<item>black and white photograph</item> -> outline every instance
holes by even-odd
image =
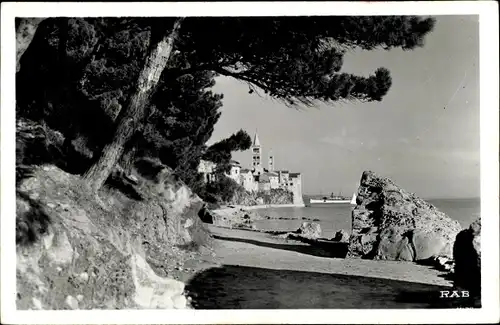
[[[212,3],[2,3],[1,199],[2,217],[2,317],[6,323],[204,323],[325,323],[378,322],[428,323],[494,322],[499,320],[498,108],[498,3],[491,1],[435,2],[407,3],[292,3]]]

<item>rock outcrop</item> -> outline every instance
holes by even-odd
[[[190,251],[210,245],[210,235],[199,218],[198,211],[204,203],[181,182],[174,179],[167,167],[149,162],[149,175],[137,174],[138,185],[132,188],[140,198],[132,199],[114,188],[105,188],[99,194],[100,202],[90,195],[79,177],[66,173],[54,166],[35,167],[29,177],[22,180],[18,186],[16,203],[17,279],[17,309],[76,309],[187,308],[186,299],[183,294],[184,284],[167,276],[173,271],[174,265]]]
[[[205,223],[212,224],[214,223],[214,217],[213,213],[209,210],[206,204],[205,204],[199,212],[198,215],[203,222]]]
[[[205,208],[205,220],[212,220],[212,222],[215,226],[229,228],[247,228],[252,229],[252,222],[254,221],[264,219],[259,214],[251,211],[246,210],[241,207],[226,207],[228,208],[217,209],[211,211]]]
[[[455,262],[454,275],[454,284],[455,286],[469,291],[476,295],[480,293],[481,289],[481,222],[480,218],[472,223],[469,228],[462,230],[457,236],[453,248],[453,254]]]
[[[460,224],[439,211],[432,205],[400,188],[387,178],[383,178],[370,171],[365,171],[362,176],[357,195],[357,204],[352,213],[352,232],[349,243],[349,256],[376,259],[412,261],[425,260],[435,256],[452,257],[452,248],[455,237],[461,229]]]
[[[345,243],[345,242],[349,242],[350,235],[346,230],[342,229],[336,232],[334,236],[331,240],[333,241]]]
[[[295,233],[300,235],[301,236],[306,238],[315,239],[320,238],[322,233],[321,228],[321,227],[318,223],[310,222],[303,222],[300,227]]]

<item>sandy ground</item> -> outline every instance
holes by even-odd
[[[330,258],[306,244],[279,238],[269,234],[242,230],[228,229],[209,226],[215,238],[215,256],[208,256],[203,260],[187,262],[186,265],[196,271],[181,278],[187,283],[186,290],[191,299],[193,307],[203,309],[220,308],[224,309],[243,308],[255,309],[280,308],[440,308],[463,306],[464,301],[452,301],[439,298],[441,290],[450,290],[452,285],[442,272],[431,268],[411,263],[352,259]]]

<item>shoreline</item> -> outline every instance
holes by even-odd
[[[219,212],[232,210],[236,209],[249,210],[254,210],[270,208],[279,208],[292,207],[296,207],[300,208],[305,207],[305,204],[269,204],[267,205],[256,205],[252,206],[238,205],[230,205],[222,207],[218,209],[214,209],[213,212]]]

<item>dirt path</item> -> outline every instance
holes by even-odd
[[[278,238],[269,234],[251,231],[211,227],[210,229],[216,239],[215,247],[217,256],[213,261],[223,264],[302,271],[363,276],[446,286],[452,286],[449,281],[439,276],[444,273],[431,268],[410,263],[401,262],[330,258],[321,257],[321,253],[317,252],[307,244]]]
[[[193,299],[193,307],[203,309],[222,308],[226,309],[239,308],[260,309],[275,308],[443,308],[457,306],[457,301],[452,302],[438,298],[441,290],[450,290],[451,282],[445,279],[442,272],[431,268],[410,263],[322,257],[318,252],[306,244],[278,238],[268,234],[250,231],[225,229],[211,226],[210,228],[215,238],[215,247],[216,257],[208,258],[198,272],[187,279],[186,290]]]

